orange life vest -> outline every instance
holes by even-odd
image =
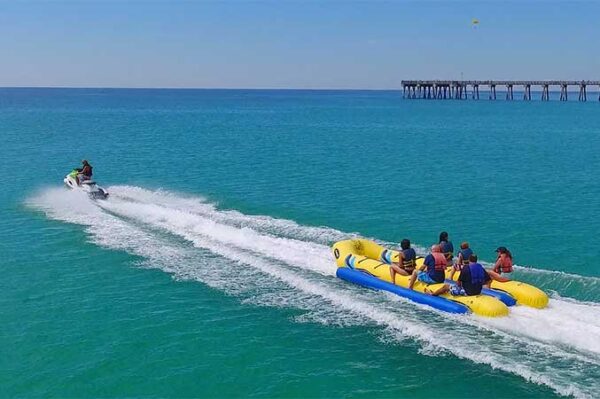
[[[435,261],[435,270],[438,271],[444,271],[447,266],[447,260],[444,254],[443,253],[435,252],[430,253],[433,257]]]
[[[497,264],[493,270],[499,273],[511,273],[513,270],[513,264],[512,259],[508,256],[504,254],[500,254],[497,261]],[[498,265],[498,260],[500,261]]]

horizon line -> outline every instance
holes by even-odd
[[[62,89],[73,90],[87,90],[91,89],[96,90],[200,90],[237,91],[241,90],[252,91],[360,91],[383,92],[392,92],[396,91],[402,93],[403,88],[391,88],[387,89],[379,88],[299,88],[290,87],[288,88],[250,87],[241,87],[237,88],[231,87],[170,87],[166,86],[160,87],[155,87],[99,86],[0,86],[0,90],[7,89],[53,89],[58,90]],[[568,92],[577,92],[577,89],[569,89]],[[496,91],[503,93],[506,91],[501,89]],[[519,93],[523,90],[518,89],[514,91]],[[540,91],[535,89],[531,91],[536,93]],[[550,92],[558,92],[558,90],[550,90]],[[596,92],[600,90],[591,90],[591,92]],[[488,90],[482,90],[482,92],[488,92]]]
[[[120,90],[124,89],[129,90],[286,90],[309,91],[327,90],[328,91],[342,91],[346,90],[357,91],[402,91],[402,88],[330,88],[326,87],[320,88],[306,88],[284,87],[171,87],[167,86],[145,87],[113,86],[4,86],[0,85],[0,89],[97,89]]]

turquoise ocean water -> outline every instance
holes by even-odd
[[[600,392],[600,273],[598,268],[600,219],[600,110],[598,102],[408,101],[397,92],[42,89],[0,89],[1,188],[0,251],[0,396],[7,397],[475,397],[591,397]],[[515,308],[508,318],[493,320],[472,316],[452,316],[382,293],[369,291],[337,279],[329,245],[356,234],[393,245],[406,236],[422,249],[435,241],[440,230],[447,230],[455,244],[467,239],[483,260],[492,262],[497,245],[510,247],[519,266],[515,277],[543,288],[552,296],[548,310]],[[84,157],[93,162],[96,180],[111,192],[109,201],[95,202],[62,187],[62,177]]]

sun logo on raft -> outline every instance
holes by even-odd
[[[391,253],[389,250],[385,249],[382,253],[380,257],[380,258],[382,262],[390,264],[391,262]]]
[[[355,267],[354,265],[356,260],[354,256],[350,254],[346,257],[345,262],[346,266],[352,269],[355,269]]]

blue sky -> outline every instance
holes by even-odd
[[[430,78],[502,79],[600,79],[600,2],[559,2],[537,1],[499,2],[430,2],[382,1],[360,2],[326,1],[231,2],[81,1],[70,2],[0,2],[0,86],[133,87],[280,88],[351,88],[390,89],[399,88],[401,79]],[[470,23],[473,18],[479,19],[480,24],[475,30]]]

